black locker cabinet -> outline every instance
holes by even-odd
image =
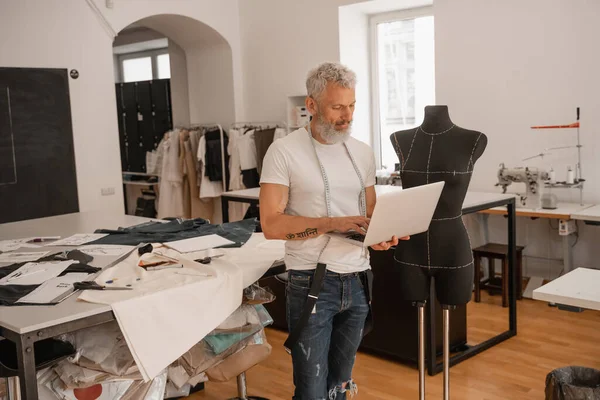
[[[170,79],[159,79],[150,81],[123,83],[116,84],[117,105],[119,124],[119,132],[121,152],[122,171],[131,172],[146,172],[146,153],[155,149],[165,133],[173,128],[171,102]]]

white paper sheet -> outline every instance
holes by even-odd
[[[92,274],[84,273],[70,273],[63,276],[53,278],[45,282],[32,292],[18,300],[17,303],[46,304],[54,302],[55,300],[72,291],[73,289],[73,283],[84,281]]]
[[[35,244],[27,243],[28,241],[33,239],[33,237],[29,237],[27,238],[4,240],[0,241],[0,252],[4,253],[7,252],[13,251],[22,247],[36,248],[41,247]]]
[[[89,255],[94,256],[119,256],[123,255],[132,250],[134,246],[118,245],[83,245],[77,249]]]
[[[49,251],[35,252],[26,252],[20,251],[22,252],[12,252],[0,254],[0,263],[16,263],[32,261],[38,260],[38,259],[43,257],[49,253]]]
[[[218,235],[212,234],[193,238],[170,242],[163,244],[166,246],[182,253],[186,253],[204,250],[235,243]]]
[[[26,264],[0,280],[0,285],[38,285],[58,276],[73,263],[77,262],[70,260],[69,261],[36,263],[32,262]]]
[[[81,234],[76,234],[69,237],[46,244],[44,246],[79,246],[99,239],[108,235],[106,234],[84,233],[79,233]]]

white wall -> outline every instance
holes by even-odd
[[[286,121],[286,102],[288,96],[306,94],[305,81],[307,72],[321,62],[340,60],[338,13],[338,6],[358,2],[350,0],[308,0],[302,1],[280,0],[242,0],[240,4],[240,29],[244,62],[245,120],[252,121]]]
[[[188,85],[187,59],[185,51],[179,45],[170,39],[168,48],[170,63],[171,77],[170,81],[171,85],[172,111],[174,126],[186,126],[190,124],[190,101]]]
[[[36,67],[77,68],[81,76],[76,80],[70,80],[70,91],[79,201],[81,211],[99,209],[112,210],[120,213],[123,209],[123,200],[114,85],[114,70],[111,37],[85,2],[80,0],[24,0],[3,3],[0,18],[0,37],[13,39],[0,41],[0,65],[8,67]],[[231,46],[234,80],[235,112],[242,112],[241,64],[239,32],[239,14],[236,0],[207,1],[183,0],[175,2],[163,0],[141,0],[133,2],[114,2],[114,9],[105,9],[103,1],[95,1],[116,33],[137,20],[156,14],[181,14],[202,21],[218,31]],[[104,187],[115,187],[115,195],[104,197],[99,190]],[[23,30],[23,21],[27,21],[27,29]]]
[[[231,66],[231,50],[226,44],[208,47],[197,47],[188,49],[187,54],[189,72],[188,77],[190,96],[190,118],[192,123],[220,123],[226,130],[236,119],[234,105],[230,101],[234,91],[234,84],[231,80],[233,72]]]
[[[600,86],[600,76],[596,70],[600,60],[597,41],[600,31],[596,16],[600,14],[600,3],[595,1],[579,1],[576,8],[570,0],[543,0],[488,2],[473,0],[436,0],[434,4],[436,39],[436,96],[438,104],[448,104],[454,122],[464,127],[482,131],[489,137],[488,148],[476,166],[471,189],[495,192],[496,174],[499,163],[515,166],[532,165],[556,168],[558,179],[564,179],[567,164],[575,165],[575,150],[557,151],[543,160],[521,161],[549,147],[574,144],[575,130],[536,131],[528,128],[533,125],[570,123],[575,121],[575,107],[581,106],[581,138],[583,146],[583,172],[586,179],[585,202],[600,202],[600,160],[594,156],[600,149],[600,121],[597,117],[600,101],[597,93]],[[542,257],[561,258],[563,252],[556,231],[550,229],[547,220],[531,221],[522,217],[518,222],[518,242],[527,246],[526,254]],[[600,252],[594,244],[600,237],[600,229],[580,224],[581,236],[575,248],[575,265],[595,266]],[[536,266],[548,277],[557,277],[561,263],[529,260],[530,267]],[[490,240],[504,240],[505,222],[503,218],[490,218]],[[578,191],[554,191],[563,200],[578,201]],[[522,185],[512,186],[509,190],[524,190]]]
[[[370,36],[369,31],[369,16],[354,5],[339,8],[339,30],[340,52],[340,62],[351,68],[357,75],[356,100],[356,105],[352,132],[352,136],[364,142],[372,145],[371,104],[371,70],[370,65],[371,59],[369,41]]]

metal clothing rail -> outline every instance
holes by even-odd
[[[281,121],[264,121],[260,122],[252,121],[254,122],[247,121],[249,122],[236,122],[231,125],[231,129],[250,128],[266,129],[273,128],[284,128],[289,134],[288,126],[285,122]]]

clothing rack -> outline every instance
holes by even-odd
[[[206,130],[213,128],[218,128],[220,132],[221,150],[222,174],[223,178],[222,180],[223,188],[223,192],[227,192],[227,184],[225,158],[224,135],[226,134],[223,129],[221,125],[217,123],[209,123],[205,124],[193,124],[188,127],[183,127],[179,129],[187,129],[192,130],[195,128],[203,128]]]
[[[281,128],[285,129],[288,134],[289,132],[287,123],[280,121],[264,121],[262,122],[236,122],[231,125],[231,129],[250,128],[262,129],[277,128]]]

